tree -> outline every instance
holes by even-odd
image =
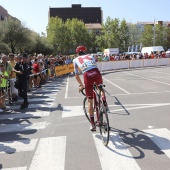
[[[153,46],[153,26],[151,25],[145,25],[144,28],[144,30],[141,35],[141,41],[144,47],[145,45],[146,47],[149,46]]]
[[[54,49],[58,51],[59,52],[61,52],[63,47],[62,44],[63,46],[63,41],[61,40],[65,37],[63,35],[64,31],[63,28],[64,30],[63,25],[64,23],[62,19],[58,17],[51,17],[47,27],[47,38],[49,42],[53,45]]]
[[[9,54],[11,50],[10,49],[7,44],[3,43],[0,43],[0,56],[1,54],[1,53],[8,54]]]
[[[135,45],[133,46],[140,44],[141,42],[141,32],[137,26],[136,24],[130,24],[128,25],[128,29],[129,39],[127,41],[128,43],[127,44],[128,46],[126,47],[130,46],[132,46]]]
[[[162,24],[157,24],[155,28],[155,45],[158,46],[164,46],[162,47],[166,48],[168,42],[167,41],[167,27],[160,25]]]
[[[28,30],[22,25],[20,21],[15,19],[11,17],[9,17],[8,20],[3,21],[3,25],[2,23],[1,26],[3,29],[3,34],[2,41],[8,44],[8,45],[11,49],[11,52],[14,53],[16,52],[16,49],[20,49],[22,52],[22,49],[25,44],[28,40]]]
[[[170,27],[166,27],[165,30],[166,28],[166,39],[167,43],[165,47],[166,50],[170,48]]]
[[[114,20],[109,17],[106,20],[105,24],[102,25],[102,27],[101,36],[98,36],[96,40],[96,41],[98,45],[101,49],[110,48],[119,48],[120,50],[124,50],[128,40],[128,29],[126,21],[124,19],[121,21],[117,18],[114,19]]]
[[[125,19],[124,19],[120,22],[119,37],[119,43],[120,41],[119,47],[120,51],[126,51],[126,49],[128,45],[128,41],[130,37],[129,36],[129,30]]]
[[[69,19],[68,18],[64,24],[63,19],[56,17],[55,18],[51,17],[49,23],[47,27],[47,38],[49,41],[58,52],[59,53],[66,53],[68,54],[70,50],[75,50],[76,46],[79,45],[85,44],[88,45],[89,43],[89,39],[90,37],[86,28],[85,27],[84,22],[74,18],[71,20]]]

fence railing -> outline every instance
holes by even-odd
[[[166,66],[170,65],[170,58],[159,58],[155,59],[146,59],[130,60],[120,60],[116,61],[102,62],[97,63],[97,65],[100,71],[116,70],[123,69],[139,68],[148,67]]]
[[[128,60],[123,60],[111,61],[97,62],[98,69],[102,72],[104,71],[115,70],[125,69],[138,68],[149,67],[166,66],[170,65],[170,58],[158,58],[154,59],[146,59]],[[68,65],[58,66],[55,67],[55,74],[56,76],[60,76],[69,73],[74,72],[74,68],[73,63],[72,63]]]

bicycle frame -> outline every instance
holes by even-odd
[[[101,88],[100,88],[98,93],[97,91],[98,89],[96,84],[95,86],[94,84],[93,89],[93,97],[94,101],[93,106],[95,112],[96,110],[96,114],[97,122],[100,123],[99,119],[100,121],[99,116],[100,112],[101,104],[102,101],[100,100],[101,94]]]

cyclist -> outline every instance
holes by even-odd
[[[93,55],[87,54],[86,53],[87,50],[85,46],[79,46],[76,48],[76,52],[78,55],[78,57],[77,57],[73,60],[75,76],[77,81],[79,84],[79,93],[84,87],[85,89],[86,95],[88,99],[88,111],[90,116],[91,124],[91,131],[96,131],[96,128],[94,120],[93,100],[93,85],[94,83],[99,84],[103,84],[103,82],[101,74],[97,67],[95,57],[94,59]],[[79,75],[78,67],[80,68],[83,74],[84,80],[84,86]],[[102,95],[103,101],[107,102],[104,96],[104,95]]]

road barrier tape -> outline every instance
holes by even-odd
[[[39,75],[39,74],[43,73],[49,69],[46,69],[40,72],[29,75],[30,77],[35,75]]]

